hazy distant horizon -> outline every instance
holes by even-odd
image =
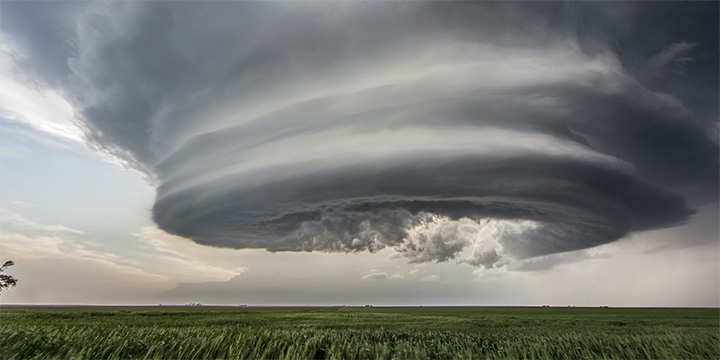
[[[367,305],[371,307],[386,308],[411,308],[430,307],[451,308],[455,307],[462,308],[567,308],[590,309],[610,308],[619,309],[720,309],[720,306],[650,306],[646,307],[640,306],[617,306],[595,305],[553,305],[541,304],[519,305],[398,305],[368,304],[346,305],[342,304],[338,305],[318,305],[306,304],[284,305],[260,304],[202,304],[198,305],[184,304],[0,304],[0,307],[6,306],[11,307],[96,307],[111,308],[134,307],[141,308],[176,307],[204,307],[241,308],[245,307],[252,308],[338,308],[342,307],[363,308]]]

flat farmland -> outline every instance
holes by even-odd
[[[114,307],[2,306],[0,310],[0,359],[345,359],[451,359],[492,358],[547,359],[720,359],[720,310],[716,308],[650,308],[466,307],[233,307],[192,306]]]

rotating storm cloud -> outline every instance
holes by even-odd
[[[491,268],[521,259],[593,247],[619,239],[631,232],[674,226],[687,221],[695,206],[718,201],[717,122],[717,77],[717,39],[687,35],[667,16],[664,30],[643,30],[645,22],[669,4],[615,3],[400,3],[114,2],[92,4],[80,10],[71,49],[61,65],[35,63],[41,75],[60,86],[76,110],[88,143],[140,172],[158,188],[152,215],[161,229],[205,245],[238,249],[257,248],[273,251],[375,252],[389,247],[412,263],[452,261]],[[699,2],[693,11],[707,12]]]

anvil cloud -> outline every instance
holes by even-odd
[[[491,268],[513,260],[588,248],[614,241],[631,232],[682,224],[699,204],[717,201],[717,3],[440,3],[134,2],[73,5],[72,45],[65,58],[42,57],[42,46],[33,47],[37,77],[60,87],[74,105],[88,143],[142,172],[158,189],[153,218],[161,229],[210,246],[278,251],[374,252],[390,246],[411,262],[454,261]],[[29,43],[51,40],[15,35]]]

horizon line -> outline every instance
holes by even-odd
[[[8,306],[13,307],[20,307],[24,306],[31,307],[157,307],[225,307],[240,308],[244,307],[253,308],[301,308],[305,307],[324,308],[340,308],[344,307],[361,308],[371,307],[384,308],[436,307],[449,308],[457,307],[500,308],[587,308],[642,309],[650,309],[654,308],[661,309],[688,309],[692,308],[703,309],[720,309],[720,305],[710,306],[621,306],[599,305],[551,305],[547,304],[517,305],[429,305],[423,304],[407,305],[365,304],[349,304],[323,305],[301,304],[282,305],[274,304],[270,305],[256,304],[205,304],[199,303],[177,304],[165,304],[162,303],[158,304],[0,304],[0,307]]]

